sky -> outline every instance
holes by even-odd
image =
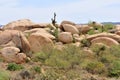
[[[44,23],[51,22],[51,18],[53,17],[54,11],[57,15],[57,19],[56,19],[58,23],[59,23],[64,20],[67,20],[72,21],[76,23],[86,23],[90,21],[105,22],[120,22],[120,0],[0,0],[0,24],[6,24],[12,21],[13,21],[21,19],[29,19],[33,21],[33,22],[40,23]]]

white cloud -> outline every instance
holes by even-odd
[[[120,1],[118,0],[82,0],[75,2],[69,3],[57,6],[58,5],[52,6],[51,6],[47,8],[33,7],[35,6],[29,7],[17,7],[18,4],[19,6],[19,0],[2,0],[4,1],[0,1],[0,4],[2,4],[0,7],[1,12],[0,15],[1,13],[0,19],[0,23],[6,24],[7,23],[10,21],[11,21],[23,18],[27,18],[31,19],[36,22],[50,22],[50,18],[52,17],[54,12],[58,13],[57,14],[57,16],[58,22],[59,22],[65,19],[75,21],[77,23],[82,22],[86,22],[90,20],[105,21],[110,21],[108,20],[115,21],[119,20],[120,21],[119,15],[120,11],[118,10],[120,7],[119,5],[118,8],[110,8],[106,6],[113,4],[120,3]]]

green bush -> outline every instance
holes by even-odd
[[[13,71],[18,70],[20,70],[24,68],[23,66],[15,63],[9,63],[7,67],[7,70]]]
[[[99,74],[104,73],[106,69],[103,63],[96,61],[92,62],[91,62],[87,64],[86,69],[87,71],[93,74]]]
[[[50,50],[46,51],[38,52],[40,53],[35,54],[35,57],[33,58],[35,61],[39,61],[43,63],[44,64],[54,67],[61,68],[71,68],[75,66],[73,65],[78,65],[80,63],[81,57],[80,59],[81,55],[81,49],[75,46],[71,45],[66,45],[64,49],[62,51],[55,49]]]
[[[104,27],[104,31],[107,32],[112,29],[114,29],[114,25],[112,24],[105,24]]]
[[[84,39],[80,42],[82,43],[81,46],[84,47],[89,47],[91,45],[90,41],[86,40],[88,39]]]
[[[7,71],[1,70],[0,71],[0,80],[10,80],[10,76],[8,75],[10,75]]]
[[[102,51],[106,50],[106,46],[104,45],[100,45],[94,44],[89,48],[94,52],[96,52],[94,53],[98,56],[100,56]]]
[[[113,46],[111,47],[109,52],[115,56],[115,57],[120,58],[120,45],[116,45],[118,46]]]
[[[33,66],[32,69],[33,70],[38,73],[41,73],[41,67],[37,66]]]
[[[90,35],[96,34],[95,33],[95,32],[92,28],[92,30],[90,30],[86,33]]]
[[[61,78],[60,74],[58,74],[55,70],[51,69],[47,70],[44,74],[40,74],[39,77],[38,77],[34,80],[59,80],[60,76]]]
[[[111,66],[109,68],[109,74],[107,74],[111,77],[120,77],[120,60],[116,60],[115,62],[114,60],[112,64],[111,62]]]

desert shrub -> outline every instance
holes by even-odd
[[[93,74],[96,74],[94,73],[99,74],[104,73],[104,72],[106,69],[103,63],[96,61],[92,62],[91,62],[87,64],[86,69],[87,71]]]
[[[34,55],[36,56],[32,59],[35,59],[35,61],[39,61],[43,63],[44,64],[54,67],[59,68],[71,68],[75,66],[73,65],[78,65],[80,62],[81,53],[81,49],[75,46],[71,45],[66,45],[66,46],[62,51],[55,49],[49,50],[48,52],[44,51],[40,52]]]
[[[100,55],[102,51],[106,50],[106,46],[102,45],[95,45],[93,44],[90,48],[94,53],[95,51],[95,53],[98,57]]]
[[[91,35],[95,34],[95,33],[94,29],[92,29],[88,31],[87,34]]]
[[[68,45],[60,52],[53,53],[53,56],[52,54],[50,58],[46,60],[46,64],[54,66],[60,68],[71,68],[75,65],[76,65],[80,63],[81,51],[80,49],[72,45]]]
[[[104,31],[107,32],[112,29],[114,29],[114,25],[112,24],[105,24],[104,27]]]
[[[120,45],[115,45],[117,46],[113,46],[111,47],[109,52],[115,56],[115,57],[120,58]]]
[[[10,76],[9,72],[2,70],[0,70],[0,80],[10,80],[10,77],[9,74]]]
[[[55,28],[53,34],[55,37],[57,41],[58,39],[59,30],[58,29],[60,28],[56,28],[56,30]]]
[[[30,69],[38,73],[41,73],[41,67],[37,66],[34,66]]]
[[[18,70],[20,70],[24,68],[22,65],[14,63],[9,63],[7,67],[7,70],[13,71]]]
[[[89,40],[85,39],[84,39],[80,42],[82,43],[81,46],[84,47],[89,47],[91,44]]]
[[[110,67],[109,65],[109,74],[107,74],[111,77],[120,77],[120,60],[116,60],[112,62],[111,65]]]
[[[63,59],[54,58],[56,57],[52,57],[48,59],[47,59],[45,63],[46,64],[53,67],[62,69],[65,68],[63,69],[68,68],[70,67],[70,62],[62,60]]]
[[[36,78],[36,80],[57,80],[61,77],[60,74],[58,74],[55,70],[51,69],[47,70],[44,74],[40,74],[39,77]]]

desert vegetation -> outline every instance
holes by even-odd
[[[34,23],[31,21],[27,19],[23,20],[20,20],[6,24],[2,29],[0,33],[0,80],[120,80],[120,30],[119,25],[108,24],[104,24],[98,23],[94,21],[84,25],[79,25],[69,21],[62,21],[61,24],[57,24],[56,18],[56,14],[54,14],[54,18],[51,19],[53,23],[38,24]]]

